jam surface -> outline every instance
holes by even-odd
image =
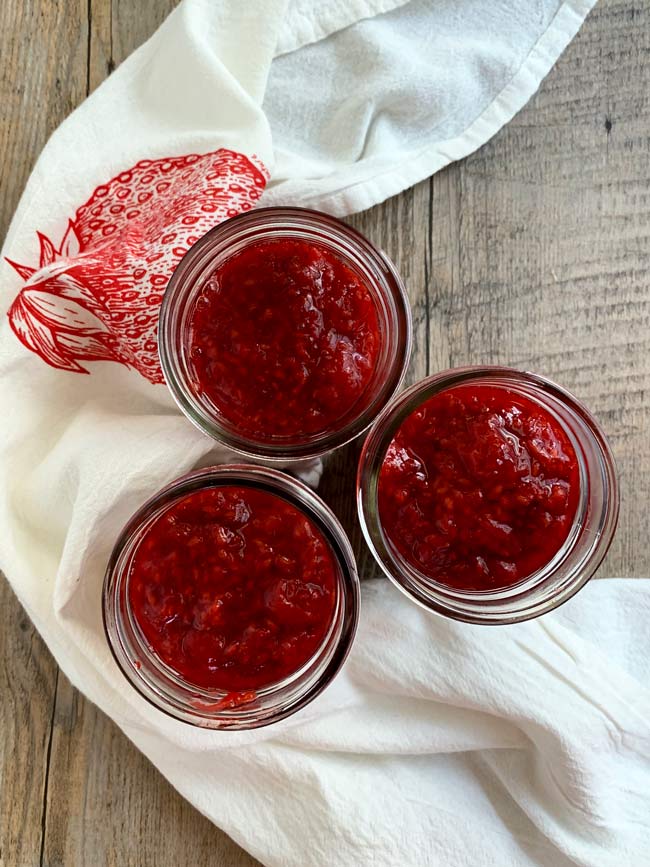
[[[357,273],[325,247],[304,240],[278,239],[254,244],[237,253],[216,268],[203,287],[190,318],[190,357],[196,388],[210,399],[224,419],[244,434],[258,439],[312,435],[334,429],[363,410],[379,351],[380,337],[378,314],[371,292]]]
[[[532,400],[497,386],[456,386],[428,399],[401,424],[385,455],[379,479],[379,514],[384,533],[403,558],[430,579],[462,590],[488,590],[515,585],[551,560],[565,542],[575,517],[579,495],[579,468],[574,448],[560,424],[547,411]]]
[[[222,486],[193,493],[175,503],[153,523],[136,550],[129,575],[128,592],[133,614],[152,650],[188,682],[203,687],[221,689],[231,693],[257,689],[283,679],[301,667],[318,650],[332,622],[336,597],[337,561],[329,545],[315,524],[295,507],[278,496],[249,487]]]

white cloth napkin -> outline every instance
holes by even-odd
[[[650,865],[650,580],[596,580],[561,609],[534,622],[501,628],[464,626],[429,615],[407,601],[385,580],[364,583],[360,632],[344,672],[322,699],[271,731],[216,736],[200,731],[192,737],[171,722],[164,733],[139,720],[117,720],[132,739],[188,799],[264,863],[284,867],[470,865],[474,867],[621,867]]]
[[[9,315],[0,326],[0,404],[6,409],[0,429],[0,564],[68,678],[117,722],[183,794],[264,862],[271,865],[580,864],[587,866],[649,863],[647,737],[647,582],[595,582],[560,612],[529,625],[491,630],[459,626],[421,613],[382,581],[364,586],[361,630],[349,663],[334,686],[302,713],[276,728],[238,734],[194,730],[155,711],[126,686],[108,651],[101,624],[100,591],[106,560],[121,525],[144,499],[182,471],[226,457],[177,413],[160,375],[155,340],[160,295],[179,257],[210,225],[261,202],[310,205],[343,214],[375,203],[478,147],[524,104],[580,25],[591,0],[410,0],[284,0],[184,0],[151,40],[133,55],[56,131],[36,165],[7,236],[0,268],[0,293]]]

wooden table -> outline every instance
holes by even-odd
[[[622,481],[622,514],[618,534],[600,575],[650,575],[647,523],[650,482],[650,0],[602,0],[529,106],[479,152],[351,221],[392,256],[406,279],[414,308],[416,343],[411,379],[447,367],[480,362],[525,366],[553,377],[583,398],[603,422],[618,458]],[[106,864],[167,867],[189,864],[240,867],[257,863],[188,805],[110,722],[75,690],[61,673],[4,581],[0,585],[0,864],[9,867],[40,864],[88,867]],[[0,108],[1,238],[35,159],[51,131],[131,50],[141,43],[175,5],[174,0],[4,0],[0,3],[1,75]],[[352,532],[362,571],[374,571],[354,524],[352,483],[357,447],[352,447],[335,458],[322,491]]]

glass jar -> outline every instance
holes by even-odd
[[[250,729],[274,723],[296,712],[310,702],[332,682],[347,656],[357,628],[359,605],[359,581],[350,544],[340,524],[332,512],[314,492],[301,482],[277,470],[249,465],[227,465],[194,471],[172,482],[145,503],[133,516],[121,532],[109,560],[103,586],[103,614],[106,637],[116,662],[130,684],[154,706],[181,721],[210,729]],[[245,693],[235,693],[197,686],[184,679],[155,653],[137,622],[128,592],[132,566],[137,549],[154,523],[175,504],[195,492],[225,486],[242,486],[273,494],[291,504],[317,527],[330,547],[336,566],[336,592],[331,624],[316,652],[303,666],[279,682]]]
[[[394,266],[385,255],[355,230],[333,217],[307,209],[274,207],[254,210],[230,219],[211,230],[191,248],[178,265],[167,288],[161,308],[158,337],[161,365],[168,386],[181,411],[204,433],[242,454],[268,460],[302,459],[323,454],[352,440],[365,430],[400,387],[406,372],[410,355],[412,331],[410,309],[403,284]],[[194,374],[190,350],[191,318],[201,292],[211,274],[227,260],[251,245],[278,239],[307,241],[326,248],[361,278],[370,293],[377,311],[380,339],[380,348],[372,376],[362,395],[352,408],[337,421],[335,428],[298,436],[253,436],[236,428],[202,390]]]
[[[590,579],[605,556],[615,532],[619,507],[618,485],[613,457],[602,430],[586,408],[565,390],[542,376],[503,367],[470,367],[445,371],[419,382],[404,392],[381,413],[368,435],[360,457],[357,481],[358,512],[365,539],[381,568],[399,589],[414,601],[429,610],[460,621],[477,624],[506,624],[530,619],[550,611],[570,598]],[[378,505],[379,476],[387,449],[404,420],[430,398],[450,388],[464,385],[502,387],[515,396],[526,398],[546,410],[561,427],[575,450],[579,473],[579,497],[574,520],[564,544],[547,564],[512,586],[491,590],[462,590],[441,583],[425,574],[404,558],[382,528]]]

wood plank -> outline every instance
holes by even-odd
[[[178,4],[179,0],[99,0],[99,2],[110,3],[112,14],[112,35],[113,57],[117,65],[152,34]]]
[[[89,702],[60,674],[54,723],[49,780],[46,841],[44,864],[69,866],[114,865],[118,867],[176,867],[187,864],[202,867],[249,867],[258,863],[185,801],[109,719]]]
[[[54,4],[45,0],[0,3],[0,33],[2,37],[2,63],[0,67],[0,164],[2,198],[0,202],[0,239],[4,236],[29,173],[49,134],[84,96],[86,87],[85,34],[85,0],[71,0],[64,4]],[[41,857],[43,809],[48,777],[48,764],[57,676],[57,666],[4,579],[0,577],[0,656],[3,661],[0,686],[0,864],[15,867],[38,864]]]
[[[115,67],[113,39],[113,3],[109,0],[89,0],[88,13],[87,79],[87,93],[93,92],[112,71]]]
[[[458,282],[451,264],[441,276],[444,301],[438,313],[450,341],[452,363],[508,363],[546,374],[576,393],[599,418],[611,441],[621,473],[622,509],[619,530],[600,576],[650,574],[645,508],[650,496],[650,299],[650,196],[648,119],[650,115],[650,75],[646,60],[650,53],[650,5],[613,0],[598,4],[582,30],[531,103],[491,142],[447,173],[460,203],[449,233],[458,237]]]
[[[64,3],[53,3],[48,0],[6,0],[0,4],[0,33],[2,37],[2,62],[0,66],[0,168],[2,180],[2,198],[0,202],[0,238],[4,238],[11,218],[35,161],[50,134],[86,95],[87,77],[87,34],[86,0],[68,0]]]
[[[0,653],[3,663],[0,673],[0,827],[0,866],[37,865],[41,857],[43,808],[48,778],[48,762],[52,728],[52,719],[58,672],[56,664],[4,578],[0,575]]]

